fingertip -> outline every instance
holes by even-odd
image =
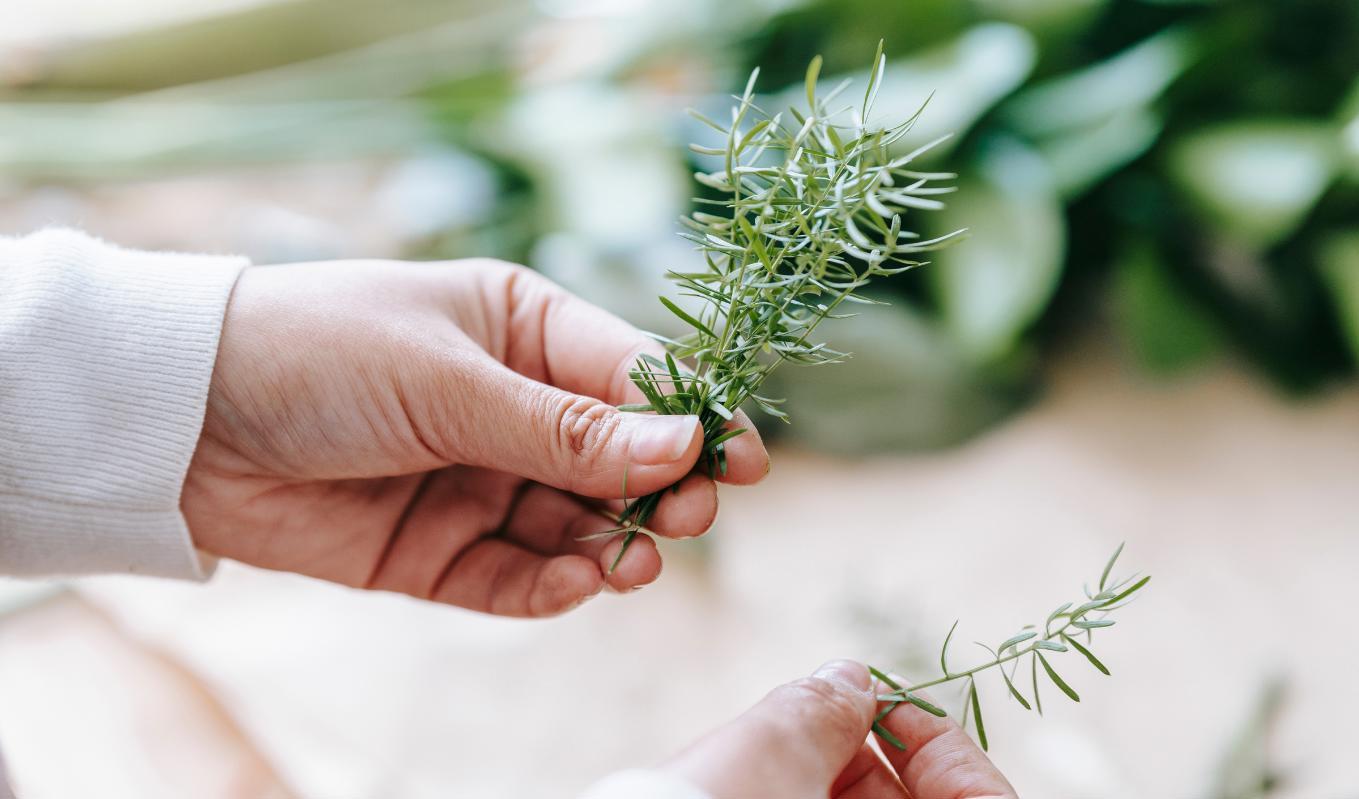
[[[550,559],[544,564],[535,585],[530,603],[531,615],[537,617],[555,616],[578,607],[600,592],[605,584],[604,576],[596,564],[588,558],[578,555],[562,555]]]
[[[623,445],[612,447],[591,472],[572,481],[568,489],[574,492],[600,498],[639,497],[659,491],[679,481],[692,470],[699,458],[703,445],[703,430],[697,416],[661,416],[620,412],[616,438]]]
[[[622,593],[636,590],[655,581],[660,575],[662,568],[662,562],[654,541],[647,534],[634,537],[627,550],[612,572],[609,571],[624,544],[621,536],[600,551],[599,567],[610,589]]]
[[[692,466],[702,445],[702,428],[698,415],[649,415],[625,413],[622,421],[629,429],[629,450],[630,462],[643,466]]]
[[[735,485],[753,485],[763,480],[770,471],[771,461],[758,430],[748,417],[741,413],[735,419],[723,427],[728,430],[745,429],[743,433],[723,443],[726,454],[726,470],[717,472],[713,477],[719,482]]]
[[[647,524],[648,529],[668,538],[679,539],[698,537],[707,532],[715,522],[718,511],[718,494],[716,485],[713,480],[699,473],[691,473],[663,495],[653,515]]]
[[[866,666],[853,660],[843,659],[836,659],[823,664],[814,671],[812,676],[817,678],[834,682],[847,686],[858,692],[867,693],[871,687],[872,681],[870,673]]]

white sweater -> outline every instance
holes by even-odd
[[[183,483],[200,432],[225,309],[237,276],[246,263],[242,258],[136,252],[116,248],[73,231],[49,230],[19,239],[0,237],[0,574],[16,576],[128,573],[204,580],[208,569],[195,551],[178,504]],[[590,789],[582,799],[708,799],[706,794],[675,778],[656,772],[630,771],[614,775]]]
[[[118,249],[70,231],[49,230],[21,239],[0,239],[0,573],[22,576],[114,572],[201,579],[203,572],[179,509],[180,489],[201,428],[225,306],[244,259],[140,253]]]

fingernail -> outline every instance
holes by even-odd
[[[671,463],[681,458],[688,449],[693,439],[698,422],[698,416],[683,416],[625,417],[633,420],[634,429],[630,453],[632,461],[640,465],[659,465]]]
[[[869,674],[865,667],[853,661],[845,660],[834,660],[824,664],[815,671],[812,676],[821,679],[837,683],[848,687],[857,692],[866,693],[870,688]]]

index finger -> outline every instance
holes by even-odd
[[[935,716],[909,703],[902,703],[880,721],[888,731],[907,747],[904,751],[884,741],[880,747],[913,799],[1017,799],[1014,789],[969,736],[953,720]]]

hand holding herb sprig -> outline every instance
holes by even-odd
[[[1150,580],[1150,576],[1132,576],[1116,580],[1111,579],[1112,570],[1123,549],[1121,544],[1105,566],[1095,591],[1085,588],[1086,601],[1081,603],[1068,602],[1055,609],[1041,626],[1028,625],[993,648],[985,644],[977,643],[991,655],[991,660],[961,671],[950,670],[948,663],[948,648],[957,626],[956,621],[945,638],[939,657],[942,676],[906,686],[880,670],[870,666],[871,673],[891,691],[877,697],[884,705],[874,722],[875,733],[900,750],[906,747],[879,722],[892,710],[903,703],[909,703],[937,716],[946,716],[945,711],[921,696],[919,692],[932,687],[961,681],[966,695],[962,722],[965,727],[970,719],[974,722],[978,740],[984,750],[990,749],[976,685],[977,675],[994,668],[1001,676],[1011,697],[1026,710],[1043,711],[1039,691],[1039,669],[1070,700],[1080,702],[1080,697],[1059,675],[1049,661],[1049,654],[1077,651],[1104,675],[1111,673],[1089,648],[1094,630],[1112,627],[1115,623],[1110,614],[1128,603]],[[1033,704],[1013,682],[1022,660],[1028,657]],[[1085,636],[1085,645],[1077,639]]]
[[[953,190],[934,182],[955,177],[949,173],[918,171],[912,164],[942,138],[893,158],[891,148],[908,133],[920,112],[893,128],[875,130],[866,125],[886,64],[880,43],[862,102],[841,108],[835,106],[849,80],[824,95],[817,95],[821,58],[813,59],[806,74],[807,109],[769,114],[755,103],[756,69],[725,125],[694,111],[694,117],[726,138],[724,147],[690,146],[699,155],[721,158],[721,168],[695,177],[719,197],[695,201],[704,208],[683,219],[684,234],[704,256],[704,271],[670,273],[681,294],[698,302],[692,313],[664,296],[660,301],[689,331],[674,339],[658,337],[667,348],[664,358],[642,354],[630,375],[647,401],[623,409],[700,417],[709,470],[726,473],[725,443],[746,431],[730,426],[735,410],[749,401],[777,418],[787,419],[779,400],[758,393],[767,376],[781,363],[826,364],[847,356],[811,336],[822,320],[843,316],[843,303],[875,303],[860,293],[875,278],[889,277],[921,264],[912,257],[945,244],[963,231],[927,240],[903,228],[904,213],[942,208],[936,196]],[[619,526],[604,535],[623,535],[619,559],[655,512],[663,491],[629,501],[618,519]]]

